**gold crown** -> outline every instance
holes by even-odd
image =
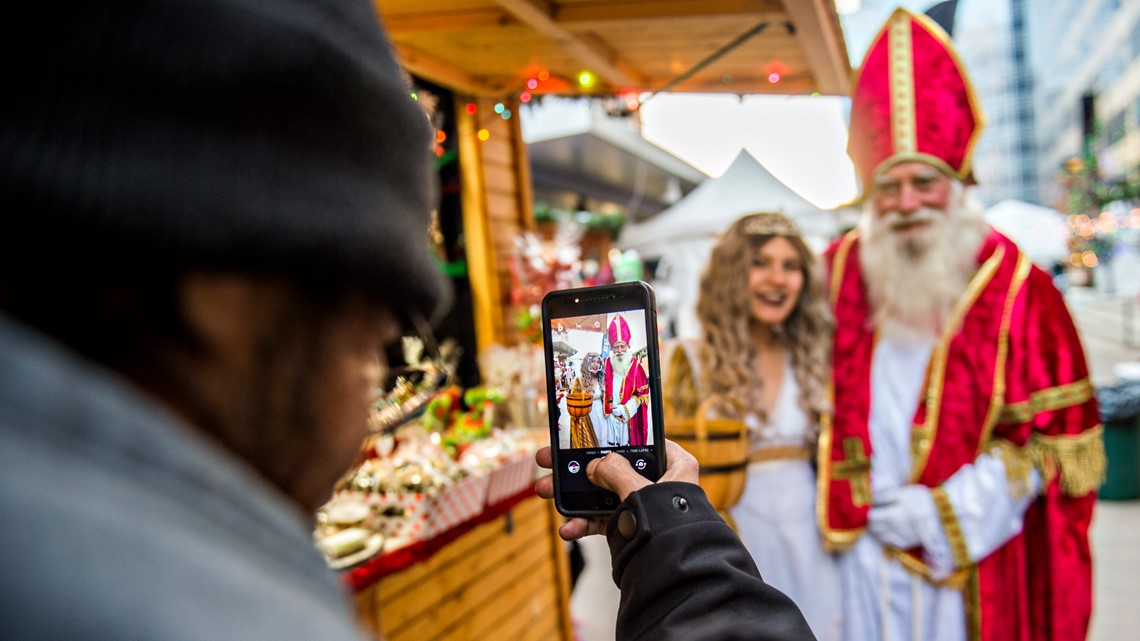
[[[740,219],[736,226],[740,234],[752,236],[782,236],[797,237],[801,236],[800,230],[792,220],[781,214],[769,212],[764,212],[748,215]]]

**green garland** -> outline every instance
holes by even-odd
[[[566,221],[572,221],[583,226],[589,232],[598,232],[608,235],[612,238],[616,238],[624,227],[627,221],[625,212],[610,213],[581,211],[576,213],[550,207],[547,203],[539,202],[534,205],[534,213],[535,221],[539,223],[554,223]]]

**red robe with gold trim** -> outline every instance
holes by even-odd
[[[628,417],[629,437],[629,446],[642,446],[647,444],[648,428],[646,403],[648,399],[648,379],[642,367],[636,358],[631,358],[630,367],[622,382],[621,394],[617,400],[619,404],[628,403],[635,395],[639,400],[639,407],[632,417]],[[611,360],[607,358],[605,362],[604,379],[604,404],[603,409],[605,416],[610,417],[614,403],[612,390],[614,374]]]
[[[1045,480],[1042,494],[1027,510],[1022,531],[982,561],[959,568],[956,578],[963,590],[968,638],[997,641],[1071,641],[1085,638],[1091,612],[1091,558],[1087,533],[1104,462],[1098,411],[1079,339],[1063,299],[1048,275],[1031,263],[1011,241],[994,231],[984,242],[978,257],[979,267],[951,321],[950,331],[935,346],[912,427],[912,482],[935,488],[982,453],[998,446],[1014,453],[1005,465],[1012,478],[1018,459],[1037,466]],[[834,342],[834,417],[823,426],[820,441],[820,526],[830,546],[848,547],[864,532],[869,506],[871,444],[869,430],[871,363],[875,340],[869,319],[869,307],[859,268],[857,231],[834,244],[825,254],[837,326]],[[924,573],[921,549],[899,554],[907,568]]]

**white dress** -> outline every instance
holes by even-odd
[[[816,517],[816,476],[810,461],[785,459],[751,463],[741,499],[730,511],[740,537],[752,556],[764,580],[790,597],[799,607],[819,641],[835,641],[840,638],[842,625],[840,583],[835,556],[823,549]],[[799,389],[789,362],[785,367],[783,383],[770,419],[777,433],[764,446],[804,445],[809,418],[799,405]]]

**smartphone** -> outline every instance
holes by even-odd
[[[543,300],[542,314],[553,469],[554,498],[557,511],[566,516],[602,516],[612,513],[620,502],[616,494],[590,483],[585,473],[588,462],[614,451],[626,457],[636,471],[655,483],[665,470],[658,338],[655,299],[650,285],[639,281],[593,287],[551,291]]]

